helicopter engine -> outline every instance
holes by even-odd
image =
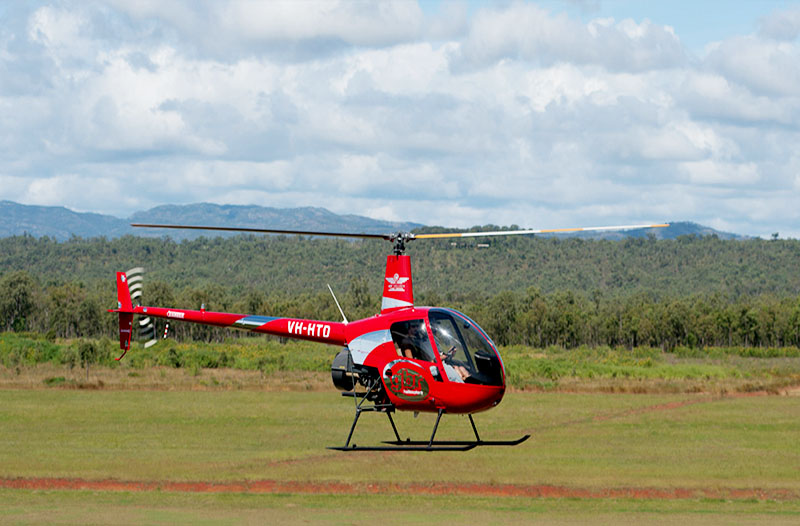
[[[354,364],[349,350],[346,346],[336,355],[331,366],[331,374],[333,383],[336,388],[342,391],[354,391],[357,385],[366,386],[371,384],[378,378],[377,371],[372,368]]]

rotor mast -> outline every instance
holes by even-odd
[[[387,239],[393,243],[393,253],[395,256],[404,255],[406,242],[415,239],[415,235],[411,233],[407,232],[400,232],[390,235]]]

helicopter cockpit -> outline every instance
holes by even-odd
[[[503,386],[503,368],[498,355],[493,345],[473,321],[458,312],[447,309],[431,309],[428,314],[434,342],[447,378],[450,382],[498,386]],[[398,355],[405,358],[437,363],[424,319],[397,322],[391,326],[391,333]],[[434,377],[438,382],[443,380],[433,366]]]
[[[447,375],[451,381],[475,384],[499,386],[503,384],[503,368],[498,355],[494,347],[474,322],[465,316],[455,311],[440,309],[430,309],[429,314],[429,319],[435,342]]]

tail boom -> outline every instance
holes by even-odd
[[[239,314],[201,310],[191,310],[159,307],[133,306],[126,273],[117,271],[117,309],[108,310],[119,314],[119,335],[120,347],[124,352],[117,360],[121,359],[130,348],[131,344],[134,315],[146,316],[224,327],[237,328],[255,332],[334,345],[346,345],[345,323],[254,315]]]
[[[335,345],[346,345],[345,323],[337,322],[239,314],[201,310],[192,310],[158,307],[137,306],[132,309],[135,314],[222,327],[238,328],[254,332]]]

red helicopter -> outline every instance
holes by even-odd
[[[497,348],[485,331],[466,315],[448,308],[414,306],[410,257],[404,254],[406,243],[413,240],[592,231],[667,227],[663,224],[559,229],[427,234],[399,233],[384,235],[225,227],[149,224],[133,224],[134,227],[192,229],[258,233],[385,239],[393,243],[393,253],[387,256],[381,311],[374,317],[348,322],[334,296],[343,318],[342,322],[324,321],[207,311],[133,305],[125,272],[117,272],[118,307],[108,311],[118,313],[120,346],[126,353],[130,348],[134,315],[160,318],[242,329],[284,337],[313,341],[343,347],[333,360],[331,371],[334,386],[355,400],[355,415],[344,446],[329,448],[344,451],[371,450],[441,451],[469,450],[479,446],[515,446],[527,440],[530,434],[514,440],[484,440],[479,437],[472,415],[500,404],[506,389],[506,371]],[[351,441],[362,412],[386,413],[396,439],[379,446],[358,446]],[[392,417],[394,411],[432,412],[437,416],[430,438],[422,441],[402,440]],[[474,440],[444,441],[435,439],[441,416],[445,414],[467,414],[474,434]]]

